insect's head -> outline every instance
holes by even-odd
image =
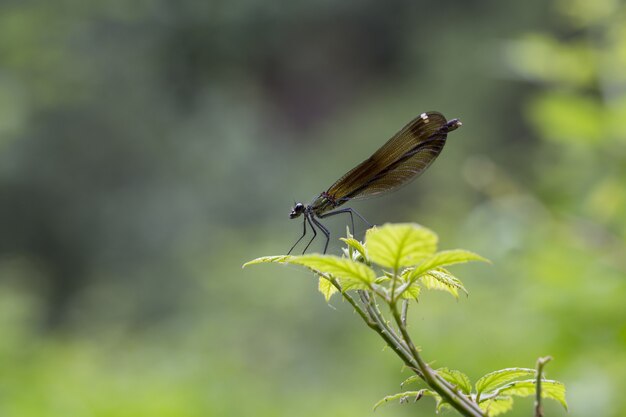
[[[298,217],[305,212],[305,208],[304,204],[300,203],[296,203],[292,209],[289,216],[291,220]]]

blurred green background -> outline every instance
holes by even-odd
[[[470,265],[454,269],[471,293],[457,302],[446,294],[426,293],[410,317],[412,333],[433,365],[462,369],[474,379],[491,370],[512,366],[533,367],[538,356],[553,355],[547,374],[566,383],[571,416],[623,416],[626,406],[626,300],[626,6],[619,0],[445,1],[252,2],[246,1],[5,0],[0,3],[0,416],[365,416],[378,399],[397,390],[407,374],[389,349],[337,298],[326,305],[311,274],[296,268],[268,265],[242,270],[241,263],[258,256],[285,253],[301,232],[301,222],[287,219],[293,200],[308,202],[420,112],[434,109],[464,122],[433,166],[416,182],[391,195],[351,205],[373,223],[416,221],[439,232],[442,249],[461,247],[489,257],[495,265]],[[417,404],[388,406],[375,412],[381,416],[434,415],[433,403],[428,398]],[[517,400],[513,416],[530,416],[532,400]],[[328,221],[335,238],[344,232],[346,218]],[[547,415],[566,415],[557,404],[547,404]],[[336,239],[329,251],[340,251]]]

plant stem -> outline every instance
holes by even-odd
[[[536,391],[535,404],[535,417],[543,417],[543,410],[541,400],[542,402],[541,391],[541,385],[543,370],[544,366],[553,358],[549,356],[544,357],[540,357],[537,361]]]
[[[380,335],[384,339],[388,346],[390,346],[409,368],[420,374],[417,364],[413,361],[407,347],[403,345],[401,340],[386,323],[384,319],[377,308],[372,307],[370,300],[370,296],[364,291],[360,293],[362,297],[366,297],[367,314],[349,293],[343,291],[337,280],[333,278],[331,282],[351,305],[369,327]]]
[[[358,292],[365,306],[365,311],[351,295],[343,290],[336,279],[331,279],[331,282],[351,305],[369,327],[380,335],[410,369],[423,379],[435,391],[453,407],[463,415],[471,417],[484,417],[482,410],[466,396],[459,392],[449,383],[440,377],[424,362],[412,341],[406,327],[406,311],[403,307],[403,316],[399,313],[395,301],[390,303],[391,310],[395,321],[401,333],[401,337],[389,326],[374,301],[374,295],[364,291]]]
[[[366,305],[367,310],[371,318],[376,322],[378,327],[373,329],[380,334],[380,336],[384,338],[388,345],[393,348],[407,366],[411,369],[418,375],[423,378],[423,376],[415,360],[412,356],[407,345],[388,323],[378,308],[373,295],[366,292],[361,292],[361,296],[363,301]]]
[[[404,299],[402,302],[401,319],[402,325],[406,327],[407,320],[408,306],[408,300]]]
[[[395,295],[396,286],[397,282],[399,278],[398,275],[398,268],[396,265],[393,270],[393,274],[392,281],[390,297],[390,304],[396,303],[395,302],[396,293]]]
[[[474,417],[484,417],[483,411],[474,403],[464,395],[452,387],[439,377],[424,361],[413,343],[403,322],[396,304],[391,304],[392,313],[405,341],[417,363],[426,383],[453,407],[463,415]]]
[[[376,302],[375,295],[371,293],[371,295],[366,292],[362,292],[362,299],[366,306],[367,310],[370,315],[380,326],[383,329],[391,335],[406,351],[408,354],[408,347],[394,330],[388,323],[382,314]]]

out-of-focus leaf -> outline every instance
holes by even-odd
[[[329,301],[332,295],[338,291],[336,287],[326,278],[322,277],[319,277],[318,287],[319,291],[323,294],[326,301],[327,302]]]
[[[597,183],[587,196],[585,206],[594,217],[603,221],[609,221],[621,218],[626,211],[626,190],[622,181],[618,178],[611,176]],[[626,137],[626,132],[623,136]]]
[[[623,120],[626,120],[626,94],[622,94],[622,95],[612,98],[610,107],[606,109],[609,119],[610,137],[614,138],[622,143],[626,142],[626,125]],[[620,68],[626,67],[626,29],[621,28],[621,36],[623,40],[620,44],[622,45],[622,52],[620,60]],[[621,74],[620,78],[622,83],[626,78],[626,74]]]
[[[529,80],[541,83],[557,83],[563,85],[579,87],[589,87],[595,80],[596,70],[592,53],[586,43],[561,43],[548,35],[533,33],[514,41],[505,42],[503,53],[503,60],[508,66],[512,73],[525,80]]]
[[[584,0],[558,0],[555,2],[558,12],[569,18],[571,22],[582,27],[586,27],[594,25],[598,25],[602,26],[606,25],[606,21],[612,17],[615,13],[619,13],[619,8],[622,2],[614,0],[596,0],[592,1]]]
[[[553,92],[538,97],[532,102],[529,108],[529,116],[532,122],[544,137],[556,141],[568,144],[576,144],[586,146],[591,146],[607,138],[607,133],[609,125],[609,120],[597,99],[573,93]]]
[[[493,417],[511,410],[513,405],[513,397],[501,395],[482,401],[479,405],[482,410],[486,412],[489,417]]]
[[[474,261],[490,262],[487,259],[479,255],[469,251],[456,249],[458,250],[450,250],[438,252],[424,260],[411,270],[407,276],[407,279],[412,281],[416,279],[427,271],[436,268],[449,265]]]
[[[436,234],[430,230],[419,225],[418,224],[386,224],[381,227],[376,227],[368,230],[366,234],[366,246],[370,259],[374,262],[384,267],[398,269],[402,267],[414,265],[423,259],[433,254],[436,250],[438,238]]]
[[[440,376],[449,382],[453,385],[459,388],[462,392],[466,394],[470,394],[472,386],[469,377],[460,371],[452,369],[444,368],[440,368],[435,371],[440,375]]]
[[[479,395],[483,392],[492,391],[509,382],[516,379],[532,376],[536,374],[535,369],[525,368],[507,368],[491,372],[485,375],[478,380],[475,385],[477,394]]]
[[[265,263],[288,263],[292,256],[288,255],[280,255],[276,256],[268,256],[260,257],[250,261],[243,264],[242,268],[244,268],[251,265]]]

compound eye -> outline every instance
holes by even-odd
[[[299,212],[303,212],[304,210],[304,204],[300,203],[297,203],[294,208],[295,211]]]

